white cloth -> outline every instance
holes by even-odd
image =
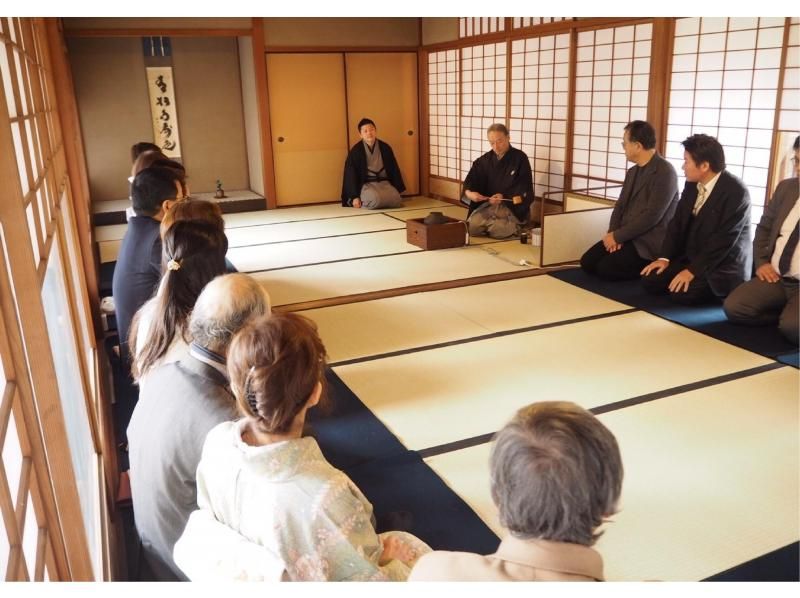
[[[775,247],[770,261],[775,270],[780,273],[779,261],[783,251],[793,230],[797,226],[800,219],[800,197],[798,197],[793,207],[787,215],[781,227],[780,233],[775,242]],[[788,273],[782,273],[783,276],[788,276],[796,279],[800,279],[800,243],[792,255]]]
[[[315,440],[309,437],[278,442],[262,446],[250,446],[242,440],[242,423],[227,422],[217,426],[208,433],[197,472],[198,507],[209,512],[218,521],[247,539],[279,557],[286,565],[286,578],[293,581],[405,580],[418,557],[430,551],[429,547],[412,535],[402,532],[388,532],[394,539],[412,551],[414,558],[406,562],[390,558],[383,550],[384,535],[378,536],[372,524],[372,506],[348,477],[325,460]]]
[[[175,562],[191,581],[281,581],[284,577],[285,565],[277,555],[262,546],[251,542],[227,526],[217,521],[209,511],[197,510],[191,514],[183,533],[174,548],[173,555]]]

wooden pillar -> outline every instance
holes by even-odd
[[[419,128],[418,132],[419,154],[419,191],[421,195],[427,196],[430,191],[429,185],[430,169],[430,154],[429,115],[430,111],[429,98],[428,51],[419,48],[417,52],[418,86],[419,93],[418,118]]]
[[[575,113],[577,66],[577,50],[578,34],[576,28],[572,27],[569,31],[570,38],[569,53],[569,70],[568,74],[569,88],[567,115],[565,130],[565,142],[566,140],[564,167],[564,185],[563,190],[566,192],[572,189],[572,173],[574,142],[574,129]],[[544,200],[542,206],[542,222],[544,214]],[[562,195],[562,212],[565,203]]]
[[[666,149],[667,126],[668,122],[669,94],[671,84],[672,58],[674,43],[675,18],[654,18],[653,27],[651,53],[651,63],[649,83],[647,121],[655,128],[657,142],[656,148],[663,155]]]
[[[262,167],[264,186],[264,192],[266,196],[267,209],[277,208],[276,187],[269,106],[269,98],[267,80],[265,48],[264,21],[262,17],[252,17],[252,45],[254,62],[256,101],[258,109],[258,114],[260,137],[262,152]]]

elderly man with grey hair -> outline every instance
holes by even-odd
[[[236,418],[236,402],[229,389],[225,358],[229,344],[235,334],[249,319],[271,313],[270,302],[267,291],[248,275],[239,273],[220,276],[208,283],[196,301],[189,324],[191,339],[188,356],[179,361],[162,365],[150,372],[147,387],[142,389],[128,428],[131,490],[136,527],[141,539],[144,557],[153,577],[159,580],[186,580],[185,576],[175,564],[172,555],[174,545],[180,536],[192,511],[196,510],[196,472],[207,433],[218,424]]]
[[[528,156],[522,151],[510,145],[510,135],[506,126],[500,123],[494,123],[487,128],[487,139],[492,149],[475,160],[463,184],[464,191],[462,201],[469,206],[467,222],[470,235],[475,236],[485,235],[499,239],[517,235],[522,227],[528,223],[530,218],[530,209],[534,199],[532,172]]]
[[[606,517],[616,512],[622,484],[623,470],[620,453],[614,436],[595,416],[571,402],[539,402],[524,408],[497,434],[490,460],[492,498],[498,509],[500,522],[509,532],[494,554],[485,556],[469,553],[436,551],[423,556],[412,571],[408,581],[599,581],[603,579],[602,557],[591,547],[601,534],[597,531]]]

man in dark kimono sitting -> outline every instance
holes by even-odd
[[[357,125],[362,141],[357,143],[350,149],[345,163],[341,201],[344,207],[379,209],[402,207],[402,200],[400,194],[406,190],[398,164],[391,147],[385,142],[377,139],[375,122],[364,117]]]
[[[518,234],[522,226],[528,222],[530,217],[530,207],[534,199],[531,167],[527,155],[519,149],[511,147],[508,129],[503,124],[495,123],[487,128],[487,137],[492,149],[475,160],[464,182],[464,201],[469,204],[468,221],[469,235],[487,235],[493,238],[506,238]]]

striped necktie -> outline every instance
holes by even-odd
[[[701,183],[697,183],[698,194],[693,208],[693,215],[697,215],[700,210],[705,202],[706,198],[706,190],[705,186]]]

